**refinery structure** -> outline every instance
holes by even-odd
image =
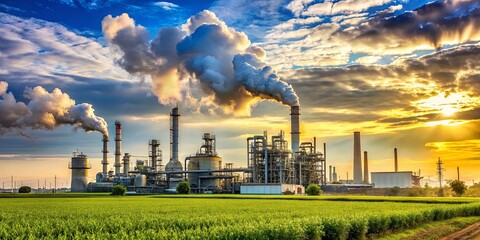
[[[91,165],[86,155],[82,153],[75,153],[68,166],[72,171],[71,192],[109,192],[117,183],[125,186],[130,193],[174,193],[180,181],[189,181],[193,193],[233,193],[256,194],[303,194],[306,186],[313,183],[320,185],[326,191],[337,191],[341,189],[351,189],[379,187],[414,187],[420,185],[420,173],[398,170],[398,155],[397,148],[394,149],[394,172],[368,172],[368,151],[363,151],[363,162],[361,147],[360,132],[353,132],[353,179],[339,179],[334,165],[329,165],[328,170],[329,174],[327,179],[326,144],[323,144],[323,152],[318,151],[316,138],[311,142],[300,142],[300,107],[291,105],[291,137],[290,142],[286,139],[284,130],[280,130],[278,134],[269,136],[266,131],[259,135],[250,136],[246,140],[246,167],[234,168],[232,163],[227,162],[218,154],[216,146],[217,139],[213,133],[204,133],[199,140],[199,147],[197,152],[181,160],[179,158],[179,136],[180,126],[179,121],[180,115],[178,107],[173,108],[170,113],[170,147],[169,160],[165,163],[158,139],[152,139],[148,141],[148,159],[136,160],[134,166],[130,168],[132,156],[128,153],[122,153],[122,126],[119,121],[115,121],[115,144],[113,170],[109,171],[108,146],[109,139],[107,135],[102,136],[103,145],[102,172],[96,173],[96,181],[88,183],[87,178]]]
[[[148,141],[149,148],[148,160],[137,160],[130,170],[130,164],[132,156],[128,153],[122,153],[122,126],[119,121],[115,122],[115,146],[113,167],[114,171],[109,171],[109,139],[108,135],[103,135],[102,162],[102,172],[96,173],[96,181],[88,183],[87,178],[91,165],[86,155],[82,153],[74,153],[69,167],[72,171],[71,192],[109,192],[117,183],[125,186],[129,192],[144,193],[159,193],[174,192],[179,182],[185,180],[190,183],[192,192],[199,193],[239,193],[244,192],[260,194],[281,194],[287,192],[297,194],[303,194],[306,186],[311,183],[322,185],[327,183],[325,155],[317,150],[316,137],[313,142],[300,142],[300,106],[291,106],[291,134],[290,145],[281,129],[277,135],[269,136],[266,131],[260,135],[251,136],[246,139],[247,168],[234,168],[232,163],[225,162],[217,152],[216,144],[217,139],[213,133],[204,133],[201,137],[201,143],[198,151],[181,161],[179,157],[179,136],[180,126],[179,121],[180,115],[178,107],[173,108],[170,114],[170,159],[165,163],[159,141],[155,139]]]

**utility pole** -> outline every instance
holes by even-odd
[[[54,183],[54,193],[56,193],[56,188],[57,190],[56,186],[56,182],[57,178],[55,174],[54,180],[55,178]]]
[[[444,169],[442,167],[443,162],[441,160],[439,156],[437,164],[437,170],[439,185],[440,188],[442,188],[442,182],[443,176],[442,176],[443,174],[442,173]]]
[[[40,190],[39,179],[37,179],[37,185],[38,183],[37,188],[38,192]]]
[[[14,179],[13,181],[13,176],[11,176],[11,193],[15,192],[14,191],[13,186]]]

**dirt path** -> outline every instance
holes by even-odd
[[[442,240],[473,240],[480,239],[480,221],[476,223],[471,225],[461,230],[446,236],[441,239]]]

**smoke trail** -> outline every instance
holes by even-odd
[[[262,48],[252,45],[245,34],[227,26],[224,22],[218,19],[212,12],[205,10],[190,18],[181,28],[161,28],[152,43],[148,42],[148,34],[145,28],[135,24],[133,20],[125,13],[117,17],[107,16],[102,20],[102,27],[106,41],[122,55],[116,62],[131,74],[152,78],[152,89],[161,104],[170,104],[187,98],[191,99],[197,89],[201,89],[203,96],[195,96],[201,102],[209,101],[226,112],[243,113],[249,114],[251,106],[261,99],[272,99],[287,105],[299,105],[298,98],[293,88],[287,83],[281,80],[267,64],[263,62],[266,53]]]
[[[75,129],[82,128],[87,132],[92,131],[98,131],[105,135],[108,135],[107,125],[104,119],[95,115],[92,105],[87,103],[78,104],[67,94],[56,88],[50,93],[42,87],[26,88],[24,92],[24,97],[30,101],[26,104],[22,102],[17,102],[12,92],[7,93],[8,84],[0,80],[0,135],[13,130],[20,131],[25,128],[40,129],[46,129],[51,130],[62,125],[73,125]]]

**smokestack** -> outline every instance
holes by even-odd
[[[333,174],[332,178],[333,176],[333,181],[336,182],[338,181],[336,170],[336,167],[333,167],[333,172],[332,176]]]
[[[367,151],[364,151],[364,181],[365,183],[369,183],[369,178],[368,161],[368,155]]]
[[[103,157],[102,163],[103,167],[102,172],[104,177],[108,176],[107,175],[108,169],[108,140],[109,142],[108,137],[107,135],[103,135],[103,151],[102,149]]]
[[[121,123],[118,121],[116,121],[115,124],[116,128],[115,147],[115,161],[114,165],[115,169],[115,175],[118,176],[122,173],[120,171],[121,165],[120,161],[121,155]]]
[[[300,112],[299,106],[291,106],[291,148],[293,152],[297,152],[299,149],[299,141],[300,135],[299,120]]]
[[[359,184],[361,184],[363,179],[362,176],[362,172],[361,153],[360,134],[360,132],[354,132],[354,161],[353,166],[354,164],[353,179],[354,183]]]
[[[329,169],[329,181],[332,182],[333,182],[333,178],[332,167],[330,164]]]
[[[398,157],[397,148],[394,148],[394,160],[395,172],[398,172]]]
[[[171,160],[176,161],[178,161],[178,147],[179,127],[179,116],[178,107],[174,107],[176,108],[173,108],[170,115],[171,117],[171,126],[170,130],[171,142]]]
[[[132,156],[128,153],[125,153],[123,159],[123,164],[124,176],[128,176],[129,168],[130,156]]]

